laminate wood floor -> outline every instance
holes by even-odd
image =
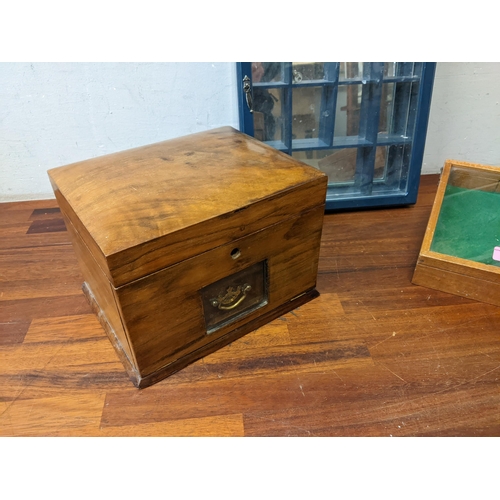
[[[130,382],[111,345],[81,292],[82,277],[55,200],[0,204],[0,436],[500,436],[500,308],[410,284],[438,182],[438,175],[423,176],[417,205],[410,207],[326,214],[318,275],[319,297],[151,387],[139,391]]]

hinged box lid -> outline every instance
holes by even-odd
[[[327,181],[326,174],[229,127],[216,129],[100,157],[49,170],[49,176],[61,210],[75,227],[97,262],[112,284],[118,287],[220,245],[272,225],[325,202]]]

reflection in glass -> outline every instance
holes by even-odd
[[[292,71],[293,83],[299,83],[303,81],[314,80],[323,80],[325,75],[324,72],[324,63],[320,62],[293,62],[292,65]]]
[[[413,63],[384,62],[383,73],[383,78],[394,78],[400,76],[406,76],[410,77],[418,74],[417,65]],[[357,62],[345,62],[340,63],[339,72],[339,81],[362,80],[365,76],[364,71],[369,63]]]
[[[321,151],[322,157],[318,162],[318,168],[327,174],[329,179],[328,184],[348,182],[354,181],[356,169],[356,161],[358,152],[358,148],[346,148],[344,149],[325,151]]]
[[[431,251],[476,262],[482,264],[500,266],[498,258],[498,248],[500,248],[500,195],[498,188],[500,181],[499,173],[483,170],[452,167],[444,195],[430,248]]]
[[[396,65],[398,63],[390,62],[385,62],[384,65],[383,76],[387,78],[395,77],[396,75],[395,71]]]
[[[281,108],[283,100],[282,96],[283,92],[281,89],[269,89],[254,87],[253,92],[253,101],[254,135],[258,140],[265,141],[269,141],[282,140],[281,126],[282,122]]]
[[[362,89],[362,85],[356,84],[352,85],[342,85],[338,87],[337,102],[334,137],[350,136],[355,136],[359,134],[359,120],[361,103]]]
[[[319,169],[327,174],[329,184],[344,183],[350,183],[354,182],[356,175],[356,168],[358,156],[365,148],[355,148],[350,148],[323,150],[317,150],[293,152],[292,156],[297,159],[314,167]],[[373,179],[383,181],[386,177],[387,165],[388,147],[377,147],[375,153]]]
[[[321,150],[293,152],[292,156],[301,161],[321,170],[327,174],[329,178],[329,184],[334,183],[340,183],[351,182],[354,180],[356,168],[357,148],[347,148],[343,149],[339,149]]]
[[[283,81],[283,62],[251,62],[252,72],[252,83],[278,82]]]
[[[383,84],[382,89],[381,109],[379,127],[379,133],[384,134],[395,135],[399,137],[407,137],[413,135],[413,129],[416,118],[417,97],[419,89],[419,82],[399,82]]]
[[[379,124],[379,133],[390,133],[391,129],[391,122],[393,105],[394,83],[382,84],[382,91],[381,104]]]
[[[388,148],[384,146],[380,147],[377,147],[376,150],[374,166],[374,174],[373,176],[374,180],[379,180],[385,178],[387,159],[387,152]]]
[[[301,87],[294,89],[292,97],[292,109],[293,113],[292,118],[292,139],[298,139],[317,138],[319,135],[319,123],[321,108],[322,87]]]
[[[384,178],[384,182],[387,187],[393,189],[398,189],[403,188],[402,183],[406,177],[407,173],[407,167],[409,162],[411,150],[411,144],[406,144],[404,145],[392,145],[386,147],[387,153],[387,157],[386,168]]]
[[[339,80],[346,80],[361,79],[363,75],[363,62],[340,62]]]

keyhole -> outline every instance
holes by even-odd
[[[231,252],[230,254],[232,258],[233,259],[237,259],[241,254],[240,250],[238,248],[234,248]]]

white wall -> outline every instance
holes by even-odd
[[[0,202],[54,197],[46,173],[49,168],[224,125],[238,126],[238,118],[235,63],[0,63]],[[448,158],[500,166],[500,63],[438,63],[422,173],[438,173]]]
[[[235,63],[0,63],[0,202],[54,197],[46,172],[50,168],[191,133],[227,125],[238,127]]]
[[[495,166],[500,164],[500,63],[438,63],[436,72],[427,137],[422,169],[422,173],[435,173],[440,171],[446,159],[453,159]]]

